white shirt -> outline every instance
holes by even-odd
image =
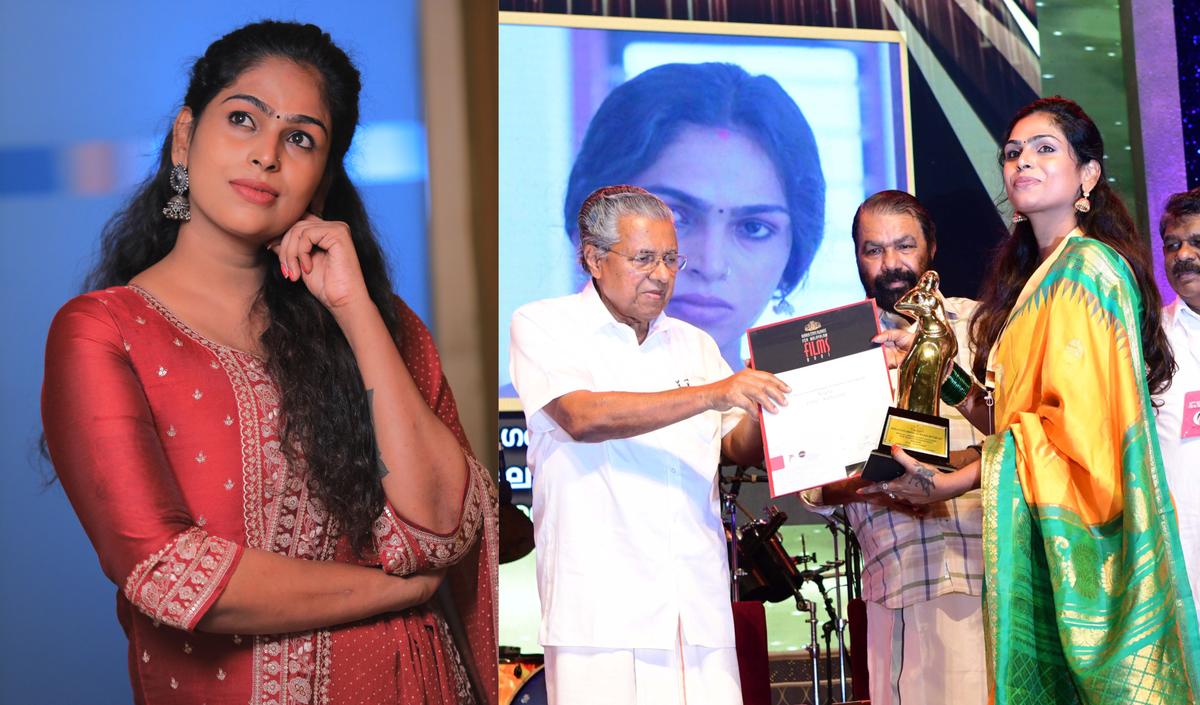
[[[1200,435],[1182,439],[1185,396],[1189,393],[1200,394],[1200,315],[1190,309],[1181,298],[1163,309],[1162,324],[1169,340],[1178,369],[1169,388],[1158,398],[1162,403],[1157,410],[1156,424],[1168,484],[1176,510],[1182,548],[1193,595],[1200,611]],[[1198,410],[1192,409],[1186,412],[1191,418]]]
[[[696,327],[662,314],[652,322],[640,346],[632,328],[614,319],[591,283],[579,294],[526,304],[514,313],[511,326],[511,375],[526,414],[529,436],[527,459],[533,475],[533,516],[537,549],[536,573],[542,609],[540,636],[541,645],[604,648],[674,648],[680,626],[686,644],[710,647],[734,647],[725,536],[721,522],[716,481],[721,439],[744,417],[744,411],[706,412],[656,431],[631,438],[594,443],[575,442],[542,408],[550,401],[577,390],[655,392],[709,383],[732,375],[712,338]]]

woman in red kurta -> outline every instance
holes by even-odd
[[[50,328],[43,399],[45,435],[55,469],[118,594],[118,617],[130,640],[129,667],[137,704],[486,703],[495,700],[495,492],[486,470],[471,457],[431,336],[414,313],[394,297],[359,200],[341,165],[357,118],[358,75],[343,53],[317,27],[259,22],[216,41],[194,67],[187,98],[163,149],[161,168],[106,229],[102,263],[90,280],[100,288],[66,303]],[[177,201],[163,198],[172,170]]]

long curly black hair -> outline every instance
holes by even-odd
[[[1089,195],[1091,207],[1087,213],[1075,212],[1077,224],[1086,235],[1113,247],[1125,260],[1133,273],[1140,295],[1140,331],[1150,393],[1160,393],[1169,385],[1176,367],[1170,346],[1160,325],[1161,298],[1153,277],[1152,260],[1148,242],[1140,235],[1120,198],[1107,182],[1104,170],[1104,146],[1098,127],[1076,102],[1057,96],[1037,100],[1021,108],[1012,119],[1001,140],[1007,140],[1018,121],[1034,113],[1046,113],[1063,132],[1079,166],[1094,160],[1102,169],[1096,185]],[[1011,234],[1000,246],[971,325],[971,341],[976,351],[972,369],[978,379],[983,379],[988,355],[1003,329],[1008,316],[1026,282],[1039,264],[1039,247],[1031,225],[1027,220],[1014,226]]]
[[[294,464],[301,453],[311,473],[312,488],[356,550],[362,551],[369,541],[372,522],[382,511],[386,499],[376,473],[377,450],[367,397],[355,358],[334,317],[305,288],[292,285],[270,261],[274,256],[264,250],[261,258],[267,274],[255,305],[265,307],[269,323],[261,338],[270,370],[281,391],[283,451]],[[344,51],[319,26],[266,20],[239,28],[214,42],[193,65],[184,102],[197,120],[213,98],[245,71],[270,58],[284,58],[319,72],[321,93],[332,119],[330,152],[324,178],[329,185],[322,217],[348,223],[368,291],[395,339],[399,334],[398,318],[386,264],[358,192],[346,173],[344,159],[357,127],[360,74]],[[163,216],[162,207],[173,194],[168,183],[172,142],[170,133],[164,139],[156,172],[140,185],[128,203],[107,222],[102,233],[99,262],[86,279],[88,290],[123,285],[171,252],[178,234],[178,223]]]

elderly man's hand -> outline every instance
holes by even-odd
[[[746,368],[723,380],[709,385],[710,397],[709,407],[722,412],[737,406],[756,416],[760,404],[768,413],[776,413],[778,406],[787,405],[786,394],[791,392],[791,388],[772,373]]]

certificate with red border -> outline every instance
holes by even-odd
[[[878,314],[873,299],[748,330],[752,367],[775,374],[791,387],[787,406],[781,406],[776,414],[760,412],[766,465],[772,498],[844,479],[850,470],[864,462],[878,443],[879,432],[893,398],[890,380],[882,347],[870,341],[879,331]]]

